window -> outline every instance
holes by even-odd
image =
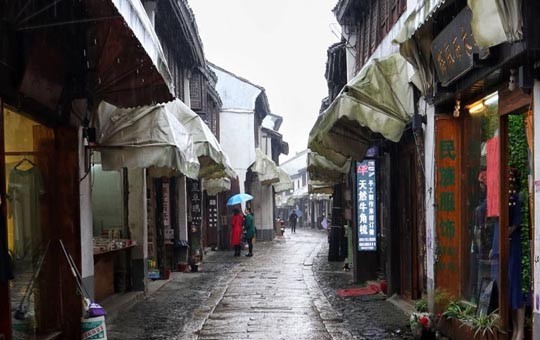
[[[124,199],[124,171],[103,171],[101,164],[95,164],[92,168],[92,203],[93,225],[93,233],[94,237],[105,237],[109,238],[112,234],[117,235],[112,238],[127,238],[127,232],[124,213],[125,212]],[[96,156],[97,160],[100,157]]]
[[[398,20],[399,16],[399,8],[398,4],[399,0],[390,0],[390,10],[391,26]]]
[[[362,20],[363,36],[363,45],[364,43],[363,56],[362,65],[366,62],[369,57],[370,53],[369,52],[369,22],[366,20]]]
[[[381,0],[379,6],[379,35],[382,39],[385,37],[389,30],[388,14],[388,0]]]
[[[472,108],[466,119],[467,139],[463,154],[465,158],[463,172],[467,179],[467,188],[464,193],[466,201],[465,213],[467,217],[466,232],[467,241],[465,245],[469,257],[465,260],[469,267],[462,272],[469,278],[465,280],[465,290],[463,294],[465,299],[476,303],[484,280],[498,280],[499,256],[498,244],[499,232],[499,215],[498,211],[499,193],[499,126],[498,103],[494,102],[476,113]]]
[[[373,53],[377,47],[380,41],[378,34],[378,7],[379,9],[378,1],[371,2],[369,15],[370,21],[370,35],[371,49],[371,53]]]

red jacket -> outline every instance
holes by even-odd
[[[240,214],[236,215],[233,215],[231,225],[232,223],[231,234],[231,245],[233,246],[238,245],[242,244],[241,243],[243,228],[243,216]]]

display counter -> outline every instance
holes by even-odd
[[[136,244],[130,240],[111,240],[107,242],[100,240],[94,243],[94,299],[99,302],[111,295],[115,293],[115,279],[119,280],[116,274],[118,269],[115,266],[115,257],[123,253],[127,262],[125,268],[121,268],[123,272],[127,272],[131,261],[131,250]]]

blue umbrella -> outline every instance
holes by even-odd
[[[239,204],[253,199],[253,196],[246,194],[241,193],[239,194],[233,195],[232,198],[231,196],[227,202],[228,207],[229,206]]]

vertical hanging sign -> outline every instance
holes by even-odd
[[[218,219],[217,198],[216,196],[209,196],[208,203],[208,227],[211,228],[216,228],[217,226]]]
[[[166,228],[170,226],[170,199],[169,182],[165,180],[162,184],[162,206],[163,224]]]
[[[459,243],[461,236],[459,219],[461,210],[459,192],[460,181],[459,154],[460,146],[459,141],[458,120],[447,116],[442,116],[436,118],[436,199],[436,230],[437,240],[436,273],[436,286],[446,289],[455,296],[459,296],[460,277],[459,268],[460,251]]]
[[[376,164],[374,159],[367,159],[361,162],[357,162],[356,167],[357,189],[357,214],[358,236],[358,251],[377,251],[377,226],[376,187]]]

